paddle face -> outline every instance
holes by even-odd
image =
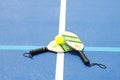
[[[65,43],[64,43],[60,45],[56,44],[55,41],[51,41],[48,46],[47,45],[48,50],[55,52],[59,52],[60,53],[72,51],[72,48],[70,47]]]
[[[67,44],[68,45],[73,48],[73,49],[82,51],[84,47],[84,45],[80,39],[77,35],[71,32],[64,32],[60,35],[64,36],[65,41]]]

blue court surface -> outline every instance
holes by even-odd
[[[59,28],[60,5],[61,0],[0,0],[0,80],[55,80],[56,68],[56,64],[57,54],[51,52],[47,52],[36,56],[32,59],[27,58],[23,57],[23,53],[28,52],[32,49],[40,48],[44,46],[48,46],[46,45],[55,38],[53,37],[58,34]],[[115,80],[119,80],[120,78],[120,68],[119,70],[120,64],[120,0],[67,0],[66,5],[66,31],[70,31],[76,33],[81,39],[85,45],[84,52],[91,62],[96,62],[105,64],[107,67],[107,69],[102,69],[96,66],[92,67],[88,67],[84,65],[80,58],[76,53],[72,52],[65,53],[64,56],[64,71],[63,76],[64,74],[63,80]]]

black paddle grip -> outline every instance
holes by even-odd
[[[48,50],[48,48],[46,47],[42,47],[44,48],[40,48],[33,50],[32,50],[28,53],[24,53],[23,55],[24,57],[28,57],[31,58],[35,55],[41,54],[41,53],[49,51]]]
[[[48,51],[47,47],[42,47],[44,48],[40,48],[33,50],[32,50],[29,52],[31,55],[32,56],[40,54],[44,52]]]
[[[82,51],[78,51],[79,53],[79,55],[85,65],[89,66],[90,65],[90,61],[88,59]]]
[[[82,51],[78,51],[80,56],[82,60],[85,65],[91,67],[95,65],[96,65],[103,69],[106,69],[106,66],[103,64],[94,63],[90,63],[90,62],[83,52]]]

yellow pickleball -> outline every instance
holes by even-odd
[[[61,35],[57,35],[54,40],[55,40],[56,44],[63,44],[65,40],[63,36]]]

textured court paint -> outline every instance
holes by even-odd
[[[108,52],[120,52],[120,47],[86,47],[85,46],[84,51],[102,51],[105,52],[103,51]]]
[[[61,0],[60,11],[59,25],[59,30],[58,34],[60,34],[64,32],[65,31],[66,19],[66,0]],[[56,69],[55,80],[63,80],[64,66],[64,54],[59,54],[58,52],[57,56],[56,65]]]
[[[38,48],[42,48],[42,46],[23,46],[15,45],[17,46],[13,45],[1,45],[0,48],[0,50],[29,50]]]
[[[12,45],[0,45],[0,50],[29,50],[39,48],[45,47],[43,46],[26,46]],[[120,52],[120,47],[86,47],[85,46],[84,51],[97,51],[110,52]]]
[[[47,46],[48,45],[50,41],[54,39],[54,37],[57,33],[59,18],[59,9],[60,1],[58,0],[0,0],[0,45],[17,45],[14,47],[9,46],[11,47],[8,48],[12,50],[4,49],[0,50],[0,64],[1,62],[0,71],[0,80],[40,80],[38,79],[45,80],[55,80],[56,56],[57,55],[53,55],[49,54],[51,52],[46,52],[46,54],[39,55],[34,57],[34,59],[32,60],[23,56],[22,54],[28,52],[33,48],[37,49],[35,48],[37,47],[29,47],[26,45],[30,45],[28,46],[34,45],[39,47],[41,45]],[[18,45],[25,45],[28,47],[15,47]],[[13,49],[15,48],[16,50]]]

